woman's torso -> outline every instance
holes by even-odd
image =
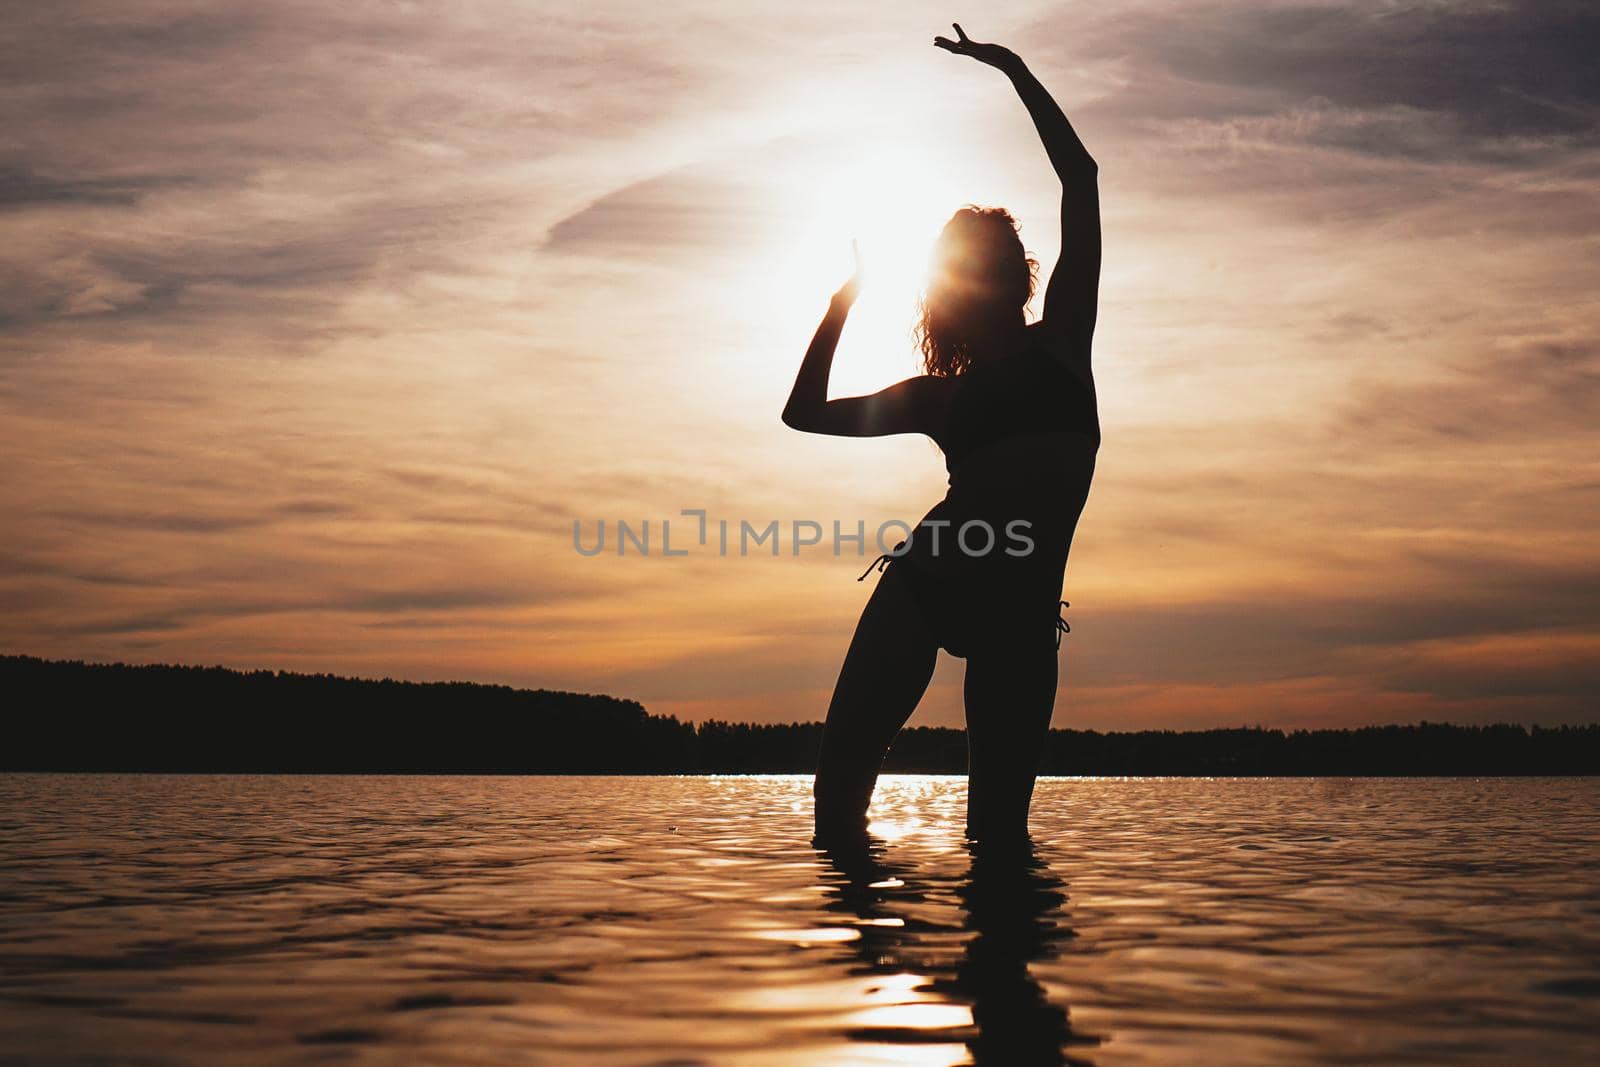
[[[1085,359],[1081,372],[1051,352],[1039,327],[1029,329],[1027,343],[1014,354],[975,366],[954,379],[943,424],[929,431],[945,454],[950,478],[947,494],[923,520],[943,523],[937,542],[925,526],[912,536],[911,554],[920,569],[936,572],[967,569],[1021,571],[1059,578],[1092,479],[1100,435],[1096,397]],[[978,558],[964,550],[956,537],[962,524],[985,522],[995,534],[996,548]],[[1018,525],[1032,547],[1025,557],[1005,554],[1006,547],[1024,547],[1011,533]],[[987,538],[982,528],[973,528],[965,544],[980,548]]]
[[[1091,451],[1098,448],[1100,433],[1096,396],[1087,358],[1071,360],[1053,351],[1049,336],[1037,324],[1027,329],[1025,341],[1016,353],[977,364],[954,378],[942,425],[930,428],[930,434],[945,454],[952,485],[968,462],[993,444],[1012,437],[1045,433],[1070,433],[1085,436],[1092,442]]]

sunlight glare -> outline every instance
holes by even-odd
[[[974,1026],[970,1005],[950,1003],[910,1003],[864,1009],[852,1014],[850,1020],[855,1026],[891,1028],[909,1030],[939,1030]]]
[[[750,936],[760,939],[788,942],[803,947],[815,944],[840,942],[856,940],[861,936],[859,930],[846,927],[819,927],[807,929],[775,929],[754,931]]]
[[[916,831],[922,825],[919,821],[912,819],[876,819],[870,822],[868,829],[870,834],[890,841],[899,840]]]
[[[836,355],[833,396],[869,392],[919,372],[911,333],[932,247],[943,224],[970,196],[964,198],[949,169],[924,148],[908,143],[887,143],[834,166],[827,166],[808,187],[813,191],[801,209],[802,229],[788,253],[791,291],[814,291],[824,296],[841,286],[853,269],[851,241],[859,248],[864,266],[862,289]]]

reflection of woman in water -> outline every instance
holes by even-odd
[[[952,877],[947,860],[927,866],[890,860],[876,844],[859,839],[823,850],[824,908],[847,915],[861,935],[840,948],[860,961],[852,972],[918,978],[917,984],[904,989],[920,1003],[966,1004],[973,1022],[938,1031],[928,1026],[894,1026],[892,1012],[881,1026],[854,1030],[853,1039],[878,1043],[928,1043],[942,1039],[966,1041],[974,1064],[1022,1067],[1084,1063],[1066,1050],[1099,1045],[1101,1037],[1073,1030],[1067,1007],[1052,1002],[1030,965],[1057,961],[1073,933],[1066,920],[1067,888],[1025,842],[1017,849],[974,848],[966,874]]]
[[[1100,436],[1090,357],[1101,253],[1096,165],[1055,102],[1016,55],[1004,47],[970,41],[957,25],[958,40],[935,38],[935,45],[994,67],[1009,77],[1028,109],[1062,185],[1061,257],[1047,284],[1040,322],[1026,325],[1023,312],[1033,293],[1035,275],[1010,215],[1002,209],[963,208],[947,222],[936,247],[919,329],[925,372],[869,396],[827,400],[832,355],[859,285],[855,277],[835,294],[805,356],[783,416],[788,426],[811,432],[848,437],[923,432],[941,446],[949,473],[949,490],[888,563],[861,616],[830,703],[815,784],[817,830],[822,836],[860,835],[882,758],[926,690],[939,647],[966,659],[965,700],[969,747],[968,834],[983,839],[1024,836],[1037,763],[1047,735],[1057,683],[1058,603],[1069,545],[1092,478]]]

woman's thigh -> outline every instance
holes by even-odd
[[[964,689],[969,747],[969,782],[968,831],[977,836],[1015,836],[1026,832],[1027,813],[1040,758],[1046,743],[1058,682],[1057,653],[1052,641],[1029,639],[974,652],[969,656]]]
[[[892,565],[883,573],[859,620],[837,680],[824,729],[818,776],[835,769],[869,770],[874,777],[891,742],[916,707],[925,692],[935,664],[938,646],[898,565]]]

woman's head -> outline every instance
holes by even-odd
[[[973,362],[991,354],[1002,337],[1022,324],[1023,312],[1033,293],[1037,264],[1024,250],[1015,220],[1006,209],[968,206],[957,211],[944,227],[933,252],[927,289],[921,301],[916,333],[926,373],[947,377],[964,372]]]

